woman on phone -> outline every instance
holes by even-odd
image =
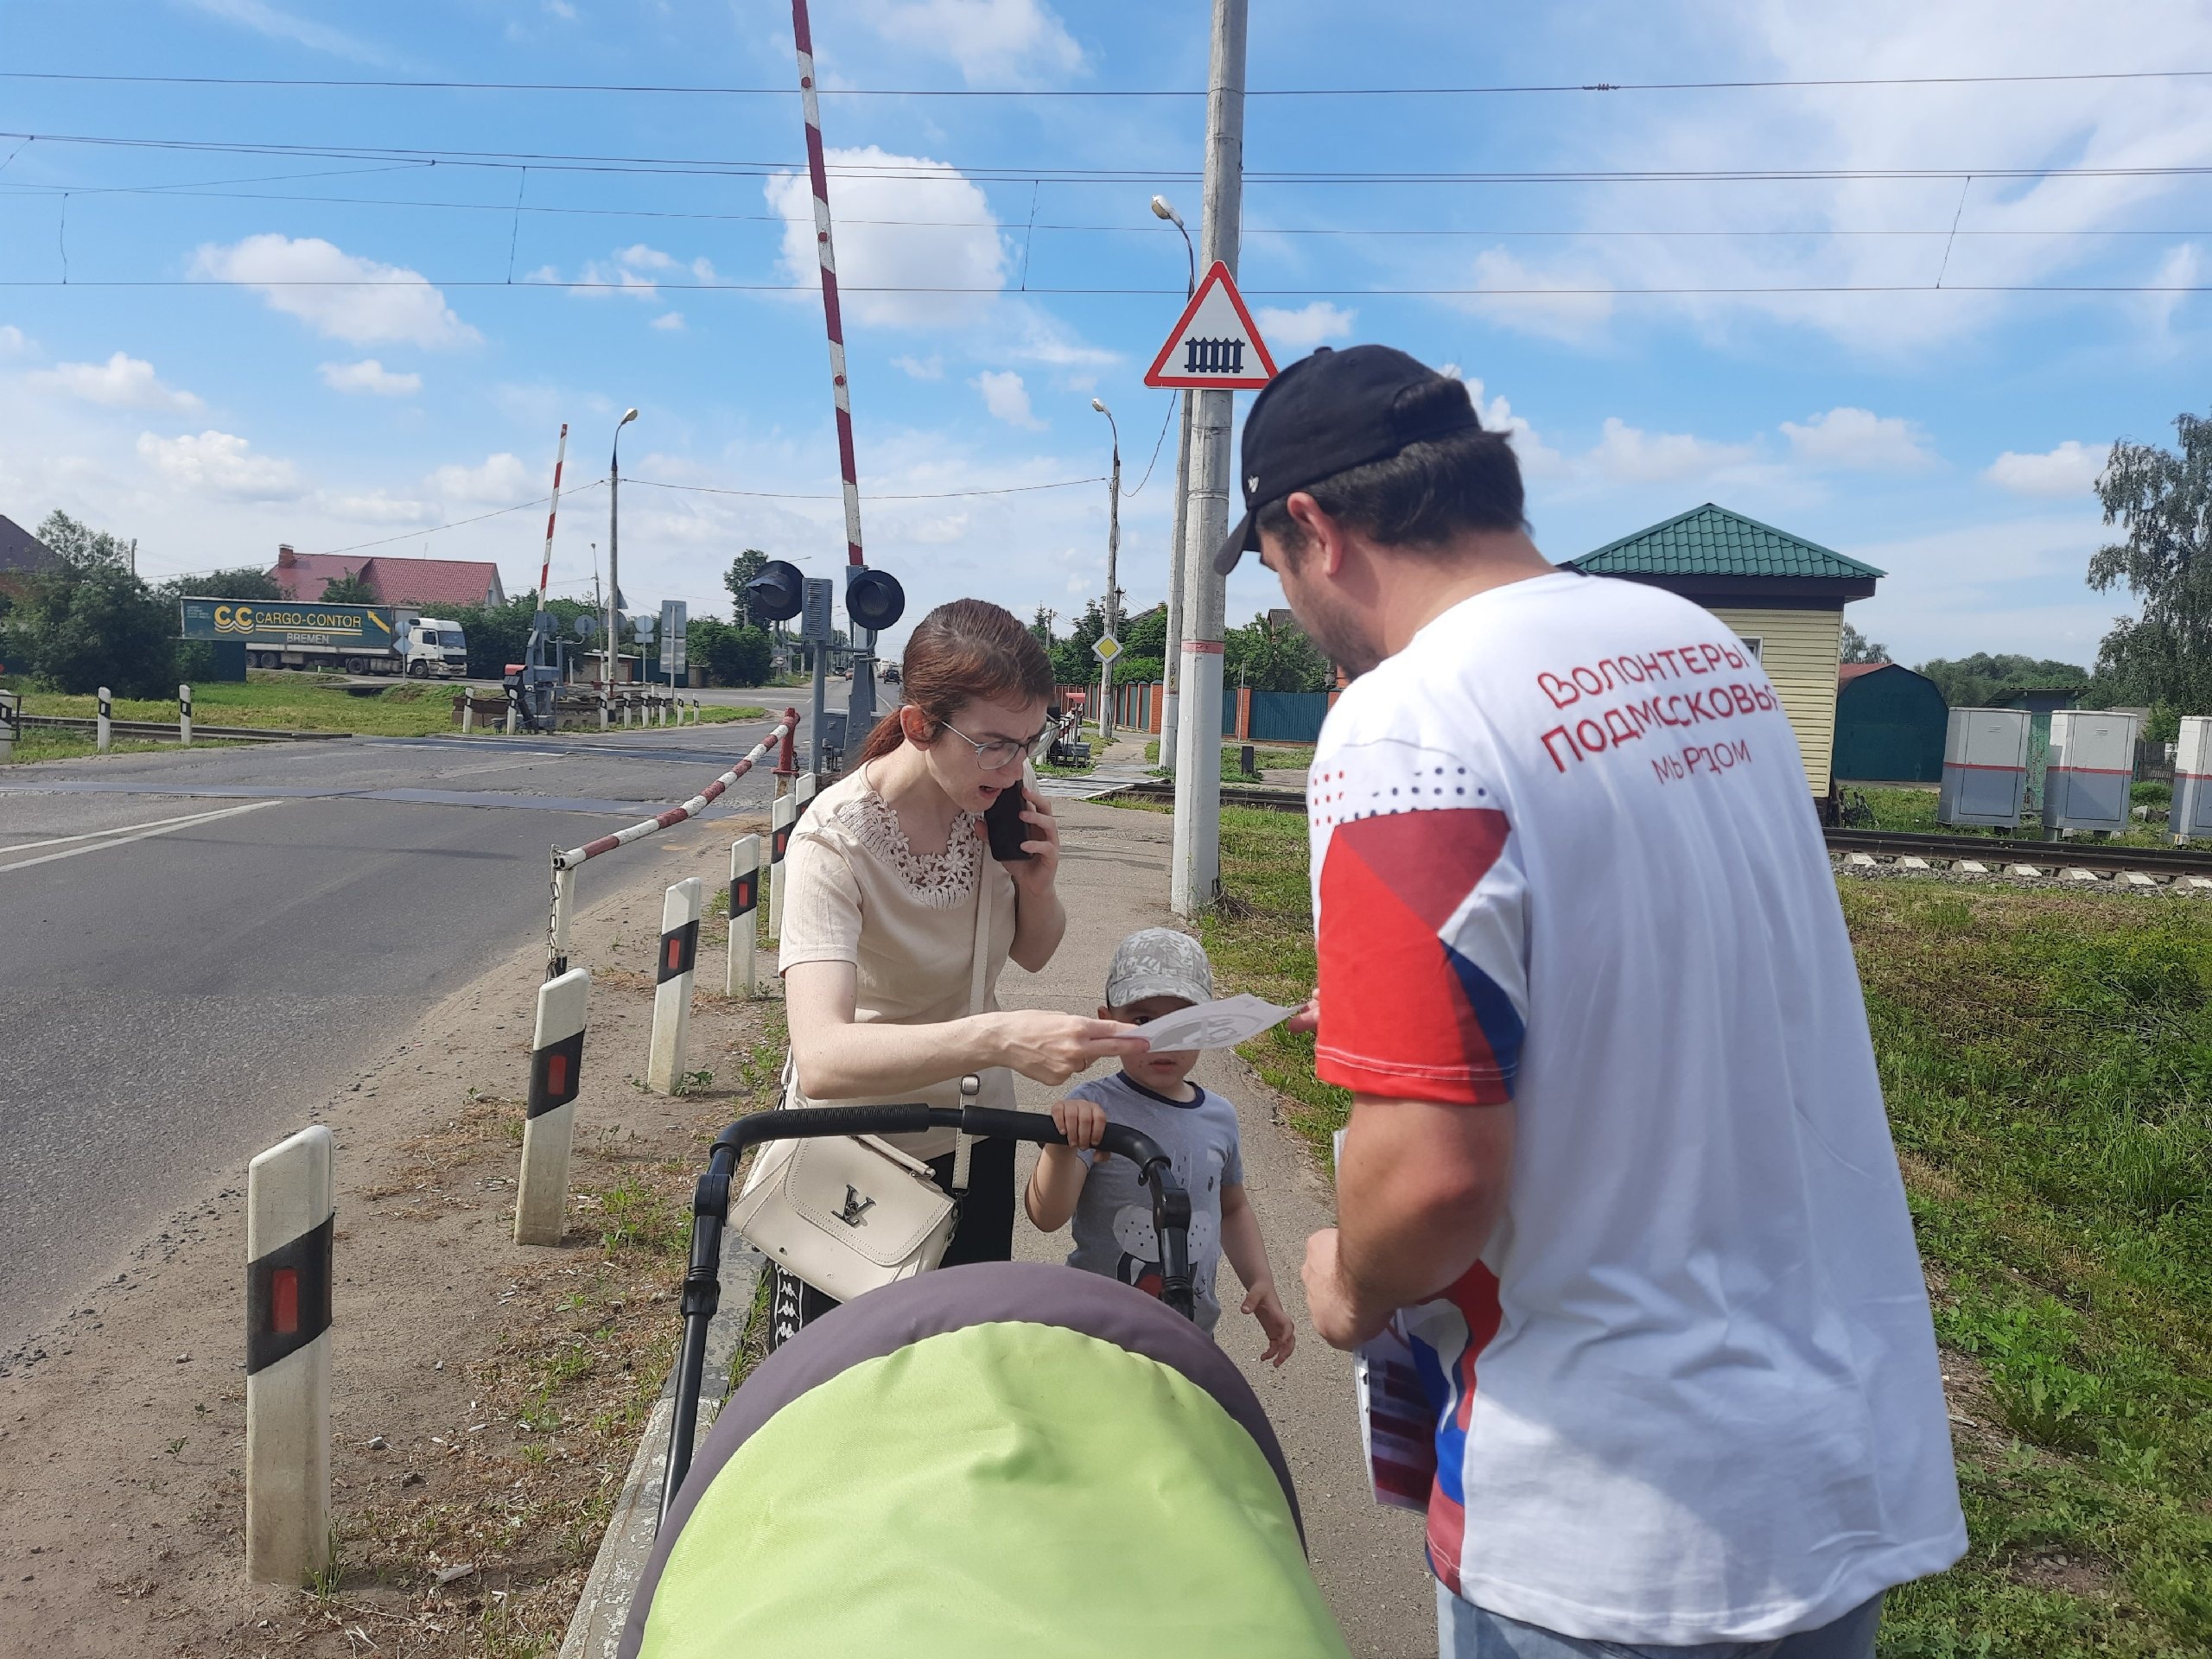
[[[963,1076],[981,1077],[980,1106],[1013,1108],[1013,1071],[1055,1086],[1095,1063],[1141,1050],[1145,1040],[1126,1024],[1040,1010],[1001,1010],[995,985],[1007,957],[1033,974],[1046,966],[1064,935],[1066,919],[1055,888],[1060,842],[1050,806],[1024,787],[1025,765],[1049,732],[1046,710],[1054,687],[1048,658],[1034,636],[1002,607],[970,598],[937,607],[917,626],[903,653],[905,705],[884,715],[867,738],[853,772],[817,797],[794,830],[785,862],[787,887],[779,950],[794,1065],[788,1104],[905,1102],[957,1106]],[[943,1265],[1010,1258],[1016,1198],[1013,1142],[987,1138],[972,1143],[967,1194]],[[774,1310],[778,1341],[834,1303],[779,1274]],[[955,1133],[938,1129],[893,1141],[951,1188]],[[997,837],[987,834],[987,813],[1003,825]]]

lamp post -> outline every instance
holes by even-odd
[[[1100,398],[1093,397],[1092,407],[1108,418],[1113,442],[1109,494],[1109,530],[1104,613],[1106,635],[1113,638],[1116,633],[1116,594],[1118,540],[1118,499],[1120,492],[1121,464],[1118,443],[1118,427],[1109,407]],[[1099,731],[1102,749],[1112,741],[1114,733],[1113,661],[1102,661]]]
[[[1192,416],[1192,394],[1187,391],[1182,393],[1175,498],[1175,515],[1168,593],[1160,757],[1162,766],[1172,772],[1175,764],[1182,638],[1185,521]],[[1150,207],[1155,217],[1174,225],[1185,240],[1188,266],[1186,299],[1195,291],[1196,253],[1186,225],[1164,196],[1154,195]]]
[[[639,411],[634,407],[628,409],[618,423],[610,461],[610,509],[608,580],[606,620],[607,641],[604,664],[603,696],[611,698],[619,649],[619,610],[618,537],[619,445],[621,429],[637,418]]]

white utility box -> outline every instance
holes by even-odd
[[[2051,713],[2042,817],[2046,832],[2063,830],[2118,832],[2129,829],[2139,715],[2111,711],[2061,710]]]
[[[1949,710],[1939,799],[1939,821],[1951,825],[2017,829],[2022,815],[2027,776],[2031,715],[2023,709],[1960,708]]]
[[[2212,839],[2212,716],[2187,716],[2181,719],[2176,755],[2170,831],[2177,839]]]

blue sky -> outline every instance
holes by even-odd
[[[498,559],[511,592],[535,582],[543,527],[544,495],[560,423],[572,424],[555,590],[586,594],[605,542],[607,441],[626,404],[622,558],[626,597],[725,608],[719,573],[747,544],[833,575],[843,536],[787,9],[772,0],[401,0],[373,9],[284,0],[0,0],[7,69],[118,74],[759,86],[764,96],[0,81],[1,511],[29,525],[55,506],[138,540],[151,575],[273,560],[275,544]],[[1992,294],[1988,286],[2197,287],[2207,281],[2208,184],[2173,169],[2212,164],[2202,79],[1250,100],[1242,280],[1280,360],[1320,344],[1382,340],[1463,373],[1522,452],[1539,544],[1566,557],[1710,499],[1875,563],[1891,575],[1852,618],[1904,659],[2012,649],[2087,661],[2122,598],[2090,594],[2081,573],[2103,533],[2088,483],[2114,437],[2164,440],[2176,411],[2203,407],[2207,302],[2185,292]],[[1102,476],[1112,405],[1134,489],[1170,408],[1140,377],[1180,306],[1183,245],[1146,207],[1159,190],[1197,222],[1203,99],[1067,96],[1204,87],[1203,8],[1015,0],[816,0],[813,29],[825,87],[961,94],[824,97],[840,264],[850,286],[976,291],[852,293],[846,313],[867,545],[922,607],[965,593],[1073,613],[1103,584],[1105,486],[962,494]],[[1257,89],[1972,75],[2212,67],[2212,7],[1867,3],[1842,9],[1732,0],[1516,9],[1411,3],[1360,14],[1304,0],[1255,0],[1249,80]],[[1123,504],[1122,583],[1135,605],[1165,594],[1173,434],[1147,484]],[[1516,182],[1315,178],[1315,174],[1604,175]],[[1861,175],[1761,181],[1617,177],[1751,168]],[[1271,601],[1249,562],[1230,587],[1232,620]]]

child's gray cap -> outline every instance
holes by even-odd
[[[1195,1004],[1214,1000],[1213,981],[1209,960],[1198,940],[1172,929],[1158,927],[1141,930],[1126,938],[1116,950],[1107,977],[1106,999],[1109,1007],[1124,1007],[1154,996],[1175,996]]]

